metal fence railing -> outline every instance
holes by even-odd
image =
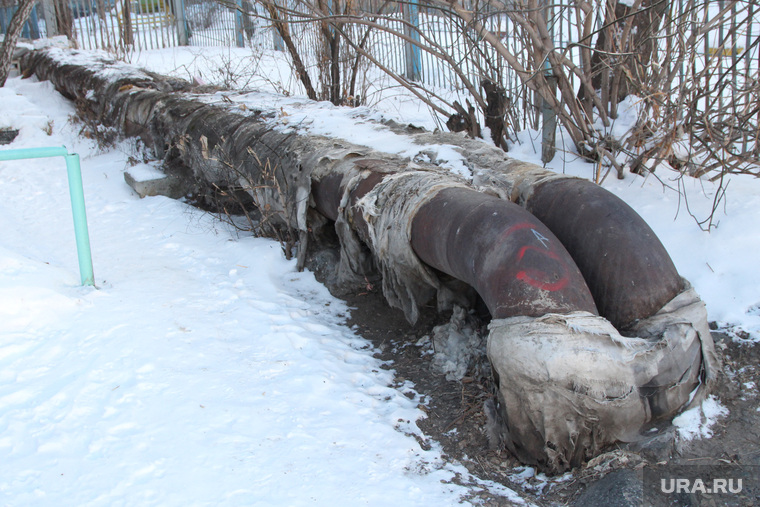
[[[86,49],[126,50],[139,49],[156,49],[174,46],[187,42],[183,35],[184,24],[177,21],[184,19],[184,8],[181,0],[42,0],[39,5],[39,16],[35,13],[35,19],[39,19],[39,36],[65,35],[74,40],[79,48]]]
[[[32,10],[28,20],[27,20],[22,29],[21,37],[31,39],[38,39],[41,37],[45,36],[45,30],[44,23],[40,23],[37,7],[35,6]],[[6,33],[12,17],[18,7],[14,5],[5,7],[0,4],[0,33]]]
[[[56,19],[56,3],[65,5],[70,17],[71,33],[80,47],[87,49],[115,47],[128,44],[144,50],[184,44],[184,34],[189,44],[196,46],[247,46],[265,49],[284,49],[267,18],[266,8],[256,1],[238,0],[43,0],[41,16],[35,8],[23,36],[33,38],[67,32]],[[428,86],[462,90],[462,81],[450,64],[419,48],[409,49],[413,44],[383,29],[404,33],[404,22],[413,24],[425,43],[434,42],[464,70],[464,75],[474,83],[485,77],[498,81],[509,90],[522,85],[490,45],[480,43],[478,35],[460,19],[429,6],[421,8],[412,16],[405,14],[404,3],[372,0],[363,3],[369,13],[381,15],[367,45],[382,64],[398,74],[411,77]],[[714,25],[699,38],[698,61],[691,64],[716,67],[716,74],[723,76],[727,73],[736,82],[757,76],[760,56],[757,40],[760,35],[760,9],[750,0],[744,10],[741,3],[735,4],[725,23]],[[556,48],[565,48],[570,59],[577,61],[581,47],[577,44],[583,18],[579,14],[576,1],[553,3],[546,15]],[[483,10],[480,20],[486,29],[498,35],[504,45],[517,56],[524,67],[530,67],[520,31],[505,12],[494,9],[492,13]],[[308,23],[308,2],[293,2],[291,9],[304,12],[304,17],[293,16],[291,27],[294,40],[305,57],[315,65],[319,59],[320,35],[316,22]],[[674,17],[691,15],[694,30],[703,28],[707,20],[722,10],[729,0],[710,0],[701,4],[702,12],[684,13],[683,0],[672,5]],[[13,10],[0,7],[0,27],[4,32]],[[596,8],[595,26],[601,25],[603,8]],[[751,56],[737,61],[743,51],[751,51]],[[354,27],[355,33],[362,33],[361,29]]]
[[[526,32],[531,26],[514,22],[516,9],[524,8],[520,2],[497,0],[469,5],[473,19],[466,21],[443,2],[362,0],[354,3],[327,0],[43,0],[40,16],[47,22],[39,24],[42,34],[70,33],[82,48],[160,48],[183,44],[198,46],[233,46],[285,51],[284,43],[272,26],[267,6],[277,6],[287,24],[292,40],[306,67],[319,80],[329,71],[326,66],[326,33],[336,30],[323,24],[325,15],[348,15],[339,25],[344,37],[340,59],[349,66],[358,61],[370,69],[369,58],[411,86],[420,86],[430,91],[468,96],[486,78],[502,86],[521,118],[514,119],[522,127],[538,127],[540,120],[537,97],[525,85],[525,75],[520,76],[491,43],[484,43],[482,29],[494,34],[519,65],[535,73],[543,71]],[[753,0],[673,0],[662,15],[669,22],[656,34],[652,65],[671,60],[674,51],[689,55],[677,64],[675,80],[704,91],[700,104],[738,116],[756,108],[750,95],[740,93],[760,77],[760,10]],[[564,0],[557,2],[528,2],[540,6],[555,51],[581,70],[567,75],[577,88],[584,73],[582,51],[593,50],[608,7],[606,0]],[[743,138],[744,147],[752,143],[751,133]],[[356,44],[367,54],[357,59]],[[581,35],[591,26],[591,35],[586,41]],[[8,16],[7,9],[0,12],[0,24]],[[378,74],[366,73],[364,79],[375,79]],[[68,13],[69,20],[62,19],[61,13]],[[353,40],[354,46],[345,42],[346,38]],[[694,45],[684,49],[684,41]],[[483,27],[476,31],[474,21]]]

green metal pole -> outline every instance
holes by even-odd
[[[80,164],[80,159],[78,154],[67,154],[65,157],[67,170],[73,217],[81,281],[83,285],[94,286],[94,276],[85,207],[83,188]]]
[[[94,278],[88,230],[86,216],[79,155],[69,153],[65,147],[40,147],[38,148],[30,148],[6,150],[0,150],[0,161],[19,160],[37,158],[47,158],[61,156],[65,158],[67,170],[71,204],[74,223],[75,235],[80,272],[81,284],[94,286]]]
[[[38,158],[46,158],[58,156],[66,157],[68,154],[68,150],[64,147],[40,147],[38,148],[28,148],[4,150],[0,150],[0,161],[15,160]]]

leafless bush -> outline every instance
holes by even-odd
[[[282,4],[275,0],[262,0],[284,39],[306,89],[311,97],[345,104],[353,93],[345,84],[356,78],[355,65],[359,60],[373,64],[424,101],[451,127],[478,135],[481,124],[487,124],[497,145],[505,146],[510,131],[539,127],[542,104],[552,110],[582,156],[611,167],[622,177],[627,166],[636,171],[652,170],[663,161],[690,175],[717,178],[724,172],[757,174],[758,132],[758,39],[758,9],[748,0],[725,0],[717,13],[713,5],[686,0],[677,3],[660,0],[635,0],[632,5],[598,0],[552,4],[531,0],[454,1],[432,0],[420,4],[426,15],[440,20],[451,30],[452,36],[425,32],[398,13],[409,4],[402,2],[331,2],[304,0]],[[437,59],[467,95],[467,101],[448,101],[406,73],[385,64],[371,43],[379,35],[390,36]],[[318,27],[321,38],[317,79],[310,79],[302,52],[292,40],[291,27],[310,24]],[[635,127],[623,135],[611,133],[622,99],[634,95],[639,114]],[[519,78],[519,87],[507,78],[511,75]],[[745,37],[748,43],[743,48],[738,37]],[[564,34],[557,35],[562,19]]]
[[[650,65],[648,76],[639,83],[639,96],[643,97],[640,121],[626,144],[632,159],[631,165],[634,171],[654,170],[662,162],[688,175],[698,177],[707,176],[714,181],[720,180],[724,175],[742,173],[760,176],[760,150],[758,145],[760,110],[760,85],[757,60],[759,39],[751,36],[754,7],[747,2],[727,2],[722,10],[710,19],[701,7],[691,0],[684,4],[684,10],[669,21],[658,49],[657,65]],[[744,47],[736,34],[747,34],[748,45]],[[722,30],[728,19],[731,30]],[[696,17],[701,13],[704,19]]]
[[[204,145],[206,136],[201,136],[203,158],[218,168],[217,177],[209,180],[201,185],[201,195],[196,196],[200,205],[216,214],[218,218],[240,231],[248,232],[256,236],[276,239],[280,244],[286,258],[291,259],[300,236],[289,221],[288,215],[293,206],[286,187],[288,179],[278,161],[278,155],[263,157],[250,145],[242,159],[240,154],[233,156],[219,146],[213,156]],[[271,154],[276,154],[280,148],[276,146],[267,146],[266,151]]]

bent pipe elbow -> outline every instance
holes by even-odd
[[[665,248],[647,223],[629,206],[614,194],[587,180],[569,178],[546,181],[534,187],[525,204],[525,209],[547,226],[562,243],[575,261],[590,289],[600,313],[622,332],[629,330],[640,320],[651,317],[684,289],[683,282]]]
[[[412,221],[411,236],[412,247],[419,258],[429,265],[469,284],[477,291],[487,306],[493,318],[503,318],[521,315],[537,316],[549,313],[567,313],[575,311],[586,311],[597,314],[593,298],[579,270],[564,247],[548,228],[528,212],[516,205],[471,189],[457,187],[443,189],[419,209]]]
[[[419,209],[411,221],[411,248],[425,264],[465,282],[476,290],[487,306],[493,318],[502,318],[520,315],[537,316],[549,313],[566,313],[583,310],[598,315],[591,293],[573,259],[549,229],[529,213],[517,205],[468,188],[452,187],[440,191]],[[332,220],[336,220],[344,184],[342,176],[332,175],[312,185],[316,209]],[[371,171],[349,194],[352,206],[382,180],[383,174]],[[354,213],[354,228],[361,234],[367,227],[359,213]]]

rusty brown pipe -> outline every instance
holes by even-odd
[[[683,282],[665,248],[648,225],[633,209],[612,193],[586,180],[567,178],[536,185],[521,214],[517,209],[501,213],[537,223],[535,230],[547,237],[556,238],[573,259],[568,265],[579,269],[600,314],[609,320],[621,331],[628,329],[639,320],[651,316],[683,290]],[[462,245],[462,254],[456,254],[449,260],[450,254],[438,251],[443,248],[450,248],[443,234],[451,234],[451,225],[459,227],[475,202],[484,199],[496,207],[496,199],[474,191],[467,192],[482,196],[463,198],[467,205],[452,216],[448,216],[457,206],[434,204],[454,190],[446,190],[421,209],[413,223],[412,244],[415,251],[424,262],[475,287],[496,317],[504,312],[495,307],[513,308],[517,311],[526,311],[526,306],[537,312],[541,306],[553,307],[550,311],[558,312],[576,306],[583,309],[594,308],[579,294],[551,294],[550,304],[536,304],[529,298],[536,296],[538,301],[545,301],[546,291],[530,295],[514,286],[504,290],[512,291],[510,296],[499,295],[494,283],[487,281],[491,275],[475,273],[472,268],[457,267],[457,255],[473,258],[483,256],[483,248],[492,248],[471,237]],[[340,196],[341,176],[330,176],[332,183],[321,186],[330,189],[323,198],[317,198],[320,193],[319,186],[315,187],[315,196],[320,212],[335,220]],[[374,173],[361,186],[370,188],[381,180],[382,175]],[[478,215],[467,218],[470,223],[464,229],[471,228],[486,217]],[[352,194],[352,204],[360,197]],[[507,279],[501,279],[507,286],[512,285]],[[361,196],[370,189],[362,188]],[[505,296],[509,303],[504,305]]]
[[[342,189],[343,175],[339,173],[332,173],[319,180],[312,181],[312,195],[316,210],[325,217],[331,220],[336,221],[339,215],[339,209],[342,196]]]
[[[579,270],[559,240],[537,219],[517,205],[470,189],[457,187],[444,189],[422,207],[413,218],[411,240],[413,249],[424,262],[437,269],[466,282],[475,288],[488,307],[493,318],[503,318],[521,315],[538,316],[548,313],[567,313],[580,310],[597,313],[593,298]]]
[[[597,314],[593,298],[580,272],[567,251],[547,227],[519,206],[470,189],[457,187],[442,190],[419,210],[412,221],[411,246],[423,262],[472,286],[480,295],[494,319],[521,315],[538,316],[548,313],[565,313],[582,310]],[[343,181],[339,175],[329,175],[312,186],[316,209],[330,219],[337,219]],[[381,181],[385,173],[372,172],[348,193],[352,206]],[[354,227],[361,233],[367,230],[360,213],[354,213]]]
[[[559,239],[574,259],[591,291],[601,315],[608,319],[618,330],[625,331],[641,319],[650,317],[683,290],[683,282],[665,248],[645,221],[629,206],[615,195],[587,180],[573,179],[559,179],[537,185],[526,204],[526,209],[548,227]]]
[[[334,221],[338,218],[340,204],[344,191],[343,175],[339,173],[332,173],[319,180],[312,183],[312,192],[316,209],[324,216]],[[357,202],[379,184],[389,172],[386,162],[365,159],[355,162],[358,166],[367,171],[366,175],[349,192],[349,206],[355,206]],[[368,226],[363,218],[362,213],[354,213],[353,217],[355,230],[364,241],[368,241]]]

